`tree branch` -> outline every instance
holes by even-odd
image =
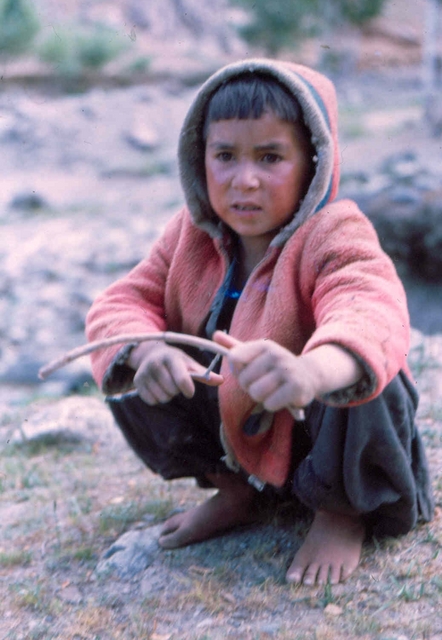
[[[67,365],[71,362],[79,358],[90,354],[95,351],[120,344],[137,344],[146,341],[163,341],[170,343],[182,344],[195,347],[202,350],[207,350],[222,356],[228,356],[229,349],[210,340],[185,334],[170,332],[162,332],[143,334],[124,334],[101,340],[96,341],[77,347],[61,356],[40,369],[38,374],[40,379],[44,380],[55,371]],[[304,409],[292,406],[288,406],[287,409],[295,419],[301,421],[305,419]]]
[[[137,344],[146,341],[164,341],[168,343],[174,343],[197,347],[202,350],[208,350],[226,357],[229,351],[228,349],[210,340],[194,336],[166,331],[162,332],[143,334],[124,334],[96,341],[77,347],[61,356],[40,369],[38,374],[40,379],[44,380],[55,371],[65,366],[71,362],[79,358],[90,354],[95,351],[120,344]]]

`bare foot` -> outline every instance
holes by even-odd
[[[325,584],[329,581],[332,584],[336,584],[347,579],[358,566],[363,542],[365,535],[365,529],[360,518],[338,514],[326,511],[318,511],[315,515],[313,523],[302,546],[296,555],[286,575],[287,581],[293,583],[302,583],[306,585]]]
[[[237,477],[226,474],[222,476],[207,476],[219,489],[218,493],[201,505],[186,512],[175,515],[166,521],[163,528],[158,542],[163,548],[170,549],[184,546],[205,540],[231,528],[253,522],[257,518],[254,507],[256,491]]]

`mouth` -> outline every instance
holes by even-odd
[[[262,208],[257,205],[252,203],[246,203],[242,204],[238,203],[236,203],[232,205],[232,207],[235,211],[244,212],[249,212],[260,211],[261,209]]]

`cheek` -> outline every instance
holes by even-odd
[[[285,188],[284,190],[287,194],[290,193],[296,196],[299,192],[303,190],[303,186],[308,175],[307,166],[305,163],[300,161],[293,167],[292,171],[288,172],[284,179],[285,184]]]
[[[206,177],[207,187],[209,191],[214,193],[219,192],[225,187],[227,180],[224,172],[218,168],[215,168],[209,164],[210,165],[206,165]]]
[[[294,179],[292,174],[288,171],[287,175],[283,175],[269,181],[268,185],[268,189],[272,196],[274,198],[279,201],[283,201],[294,196],[297,190],[297,181]]]
[[[217,183],[213,175],[214,174],[209,171],[206,172],[206,178],[207,188],[210,198],[217,190]]]
[[[224,199],[224,191],[223,182],[220,175],[220,172],[215,170],[206,164],[206,182],[209,201],[213,210],[219,215]]]

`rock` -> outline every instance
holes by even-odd
[[[403,46],[419,47],[421,44],[421,38],[417,29],[413,26],[401,23],[397,24],[393,21],[383,16],[381,16],[369,21],[366,25],[363,26],[363,33],[370,36],[379,37],[399,44]]]
[[[72,396],[38,408],[33,405],[19,428],[15,429],[10,436],[10,442],[20,444],[39,440],[55,446],[59,444],[70,444],[74,445],[84,443],[94,444],[112,438],[121,438],[119,430],[115,428],[112,416],[104,403],[97,398]]]
[[[18,360],[13,361],[9,364],[4,362],[0,370],[0,382],[2,383],[28,385],[33,385],[38,383],[38,372],[43,363],[31,354],[25,354]]]
[[[39,210],[44,209],[49,209],[50,207],[47,201],[39,194],[33,190],[31,191],[26,191],[19,193],[13,197],[10,203],[10,208],[18,210],[30,212]]]
[[[420,216],[396,216],[389,220],[375,219],[374,221],[385,250],[394,259],[404,262],[408,271],[426,280],[435,282],[442,277],[442,236],[439,228],[440,222],[432,216],[432,212],[423,207],[419,212]]]
[[[99,577],[115,573],[120,577],[124,579],[129,579],[152,565],[160,551],[158,543],[158,539],[160,531],[160,526],[148,528],[146,530],[130,531],[122,535],[102,556],[96,568],[96,573]]]
[[[158,136],[154,130],[149,127],[144,123],[140,123],[129,132],[124,135],[129,144],[141,152],[152,151],[158,146],[159,142]]]
[[[260,633],[265,634],[269,636],[277,636],[278,632],[280,632],[280,630],[281,626],[279,621],[273,623],[269,622],[261,625],[260,628]]]
[[[442,136],[442,99],[438,92],[427,99],[427,103],[425,109],[425,115],[426,121],[429,127],[431,132],[434,137],[438,137]]]
[[[0,368],[0,383],[11,385],[38,386],[45,385],[46,388],[50,385],[56,385],[59,395],[67,395],[75,393],[81,394],[86,392],[95,387],[95,383],[91,374],[90,367],[83,361],[74,362],[68,367],[59,370],[53,373],[48,382],[39,379],[39,370],[47,363],[40,358],[42,357],[32,353],[28,353],[20,354],[16,357],[9,360],[5,357]]]
[[[412,151],[390,156],[381,165],[378,172],[373,176],[356,184],[353,180],[343,181],[343,194],[353,198],[374,224],[384,249],[393,259],[402,273],[411,273],[434,283],[442,277],[442,191],[440,187],[440,177],[428,170]]]
[[[58,591],[57,595],[59,599],[70,604],[79,604],[83,601],[83,597],[79,589],[74,585],[70,585]]]
[[[144,598],[155,597],[167,588],[169,590],[172,583],[170,570],[168,568],[161,565],[152,565],[145,570],[140,585],[140,595]],[[177,581],[173,581],[173,588],[179,591],[185,589],[186,585]]]
[[[150,28],[151,24],[151,21],[147,14],[145,5],[140,3],[135,0],[128,0],[126,7],[126,16],[130,24],[134,25],[138,28],[146,30]]]
[[[329,616],[333,616],[334,617],[342,615],[344,611],[343,608],[335,604],[331,603],[330,603],[325,607],[324,612],[324,614]]]
[[[404,182],[412,182],[422,169],[414,152],[410,151],[406,151],[388,157],[381,165],[381,173],[389,175],[395,180],[398,180]]]
[[[393,260],[406,289],[412,325],[432,335],[442,332],[442,320],[440,312],[440,301],[442,293],[442,192],[440,185],[440,177],[431,164],[414,152],[408,151],[388,156],[374,173],[361,172],[343,176],[340,195],[354,200],[374,224],[383,248]]]

